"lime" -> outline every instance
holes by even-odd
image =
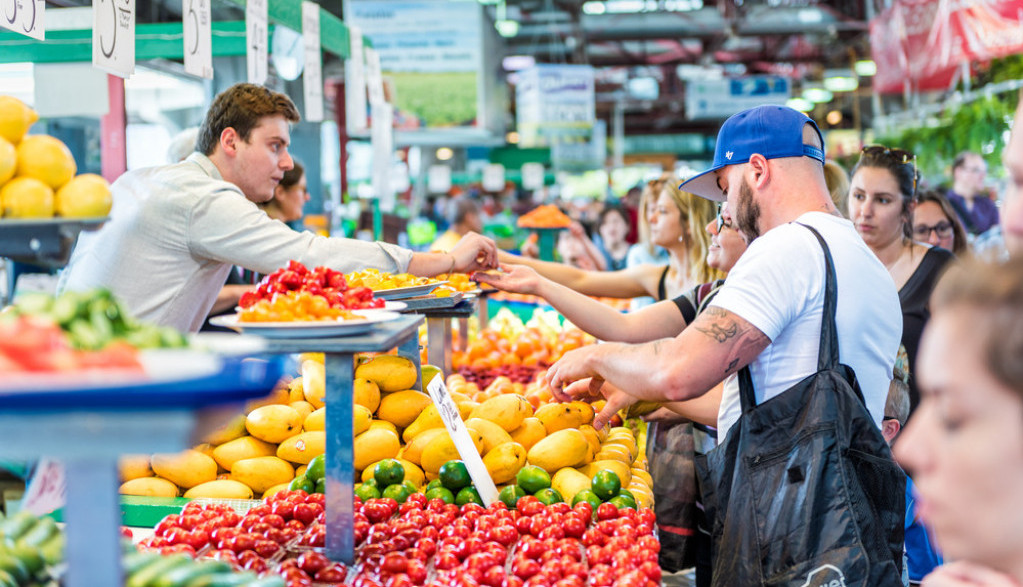
[[[387,486],[381,486],[374,478],[370,477],[370,478],[363,482],[362,481],[362,485],[368,485],[378,490],[379,492],[382,488]]]
[[[632,509],[637,509],[636,502],[632,499],[626,496],[622,495],[618,495],[610,499],[609,503],[613,504],[619,509],[631,508]]]
[[[325,479],[321,478],[322,479],[317,480],[315,484],[315,493],[325,494]]]
[[[512,484],[505,487],[499,492],[499,499],[509,508],[515,508],[518,500],[526,495],[525,491],[517,485]]]
[[[427,491],[425,495],[428,500],[437,499],[441,499],[444,503],[449,504],[455,503],[455,495],[448,489],[442,486],[438,486]]]
[[[288,490],[302,490],[308,493],[313,493],[315,490],[315,482],[313,481],[303,474],[296,477],[289,483]]]
[[[627,497],[633,501],[633,503],[637,503],[635,495],[629,490],[627,489],[621,489],[618,495]]]
[[[443,486],[439,479],[433,479],[426,485],[425,490],[428,491],[435,488],[443,487]]]
[[[591,489],[598,497],[604,500],[608,500],[618,495],[621,488],[621,483],[619,478],[615,472],[606,469],[600,471],[595,474],[591,481]]]
[[[393,484],[386,487],[381,493],[381,497],[394,499],[396,501],[400,504],[405,502],[412,492],[405,486],[401,484]]]
[[[588,489],[578,491],[571,502],[573,506],[581,502],[589,503],[595,512],[602,501],[592,490]]]
[[[552,488],[548,487],[537,491],[534,495],[540,502],[546,505],[550,505],[564,501],[559,492]]]
[[[404,480],[405,474],[404,466],[397,459],[384,459],[377,463],[373,471],[373,475],[379,486],[384,487],[400,483]]]
[[[439,479],[443,486],[454,492],[471,485],[471,479],[466,466],[461,460],[451,460],[442,465],[439,471]]]
[[[304,475],[314,482],[324,478],[325,472],[325,454],[321,454],[314,457],[309,463]]]
[[[376,486],[367,483],[363,483],[354,489],[354,495],[360,498],[364,502],[370,499],[380,498],[381,494]]]
[[[524,491],[528,494],[534,494],[543,489],[551,487],[551,479],[546,470],[534,465],[527,465],[519,470],[516,476],[516,483]]]
[[[479,494],[475,488],[470,485],[459,490],[455,498],[455,504],[461,506],[471,502],[482,506],[483,502]]]
[[[400,483],[410,490],[410,494],[418,492],[418,488],[412,481],[408,480],[407,480]]]

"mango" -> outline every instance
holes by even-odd
[[[193,447],[193,449],[212,458],[214,457],[214,448],[211,444],[207,443],[202,443]]]
[[[233,418],[225,425],[212,433],[203,439],[205,442],[215,446],[221,445],[246,435],[246,414],[239,414]]]
[[[311,431],[301,433],[285,440],[277,447],[276,456],[292,463],[301,464],[307,464],[317,455],[324,454],[326,438],[325,431]]]
[[[522,445],[515,442],[509,441],[495,447],[483,456],[483,462],[495,483],[506,483],[512,481],[520,470],[526,463],[526,451]]]
[[[322,407],[315,410],[307,416],[303,424],[303,429],[306,431],[321,431],[325,430],[325,422],[326,408]]]
[[[471,418],[465,422],[467,427],[479,433],[483,439],[483,443],[482,454],[486,455],[493,449],[498,446],[513,441],[509,433],[495,423],[479,418]]]
[[[580,491],[591,488],[591,478],[575,469],[570,467],[565,467],[557,471],[552,477],[551,484],[552,488],[559,492],[566,501],[570,503],[576,494]]]
[[[234,480],[215,480],[190,488],[183,496],[187,498],[239,499],[253,499],[254,495],[253,490],[244,484]]]
[[[324,407],[325,403],[325,369],[323,364],[312,360],[304,360],[301,365],[303,386],[303,398],[316,408]]]
[[[582,425],[591,422],[593,418],[593,409],[585,402],[574,401],[569,403],[551,403],[540,406],[534,415],[543,423],[548,434],[567,428],[578,428]]]
[[[442,428],[445,426],[443,421],[435,404],[431,403],[416,417],[414,421],[405,428],[402,434],[402,439],[407,443],[424,431],[429,429]]]
[[[119,472],[121,481],[125,482],[140,478],[152,477],[153,473],[148,455],[125,455],[120,458],[118,462]]]
[[[256,493],[261,494],[273,486],[292,481],[294,477],[294,469],[290,463],[276,456],[265,456],[239,460],[234,463],[231,469],[231,478],[248,486]]]
[[[302,419],[302,423],[316,409],[313,405],[306,401],[302,400],[290,402],[288,405],[298,411]]]
[[[449,434],[445,429],[444,434],[439,435],[428,443],[421,453],[421,466],[426,473],[438,473],[441,466],[451,460],[462,459]],[[478,453],[482,450],[483,439],[479,433],[469,430],[469,434]]]
[[[375,413],[380,405],[381,397],[380,389],[378,385],[372,381],[362,378],[355,378],[353,385],[353,402],[366,408]]]
[[[640,483],[632,483],[626,488],[635,496],[638,508],[652,508],[654,505],[654,497],[652,491],[644,485]]]
[[[631,470],[632,477],[634,478],[634,481],[638,481],[643,483],[647,488],[652,488],[653,482],[652,477],[649,472],[644,469],[633,467]]]
[[[505,394],[488,399],[475,408],[469,418],[481,418],[495,423],[502,427],[505,431],[510,432],[520,426],[524,419],[533,415],[532,406],[523,397],[512,394]]]
[[[257,408],[269,405],[282,404],[287,404],[289,401],[289,393],[286,386],[275,387],[273,391],[263,398],[247,401],[243,410],[246,414]]]
[[[388,430],[396,435],[398,434],[397,427],[392,423],[387,421],[375,419],[370,422],[370,429],[381,429]]]
[[[412,361],[406,358],[393,355],[380,355],[356,367],[355,377],[369,380],[377,384],[381,392],[393,392],[410,389],[416,382],[418,375],[416,368]]]
[[[601,446],[601,451],[612,449],[616,452],[624,451],[627,461],[631,466],[637,455],[635,451],[637,450],[635,442],[628,443],[630,442],[620,438],[615,438],[606,440]]]
[[[205,482],[215,480],[217,473],[217,463],[213,458],[194,450],[186,450],[181,453],[173,454],[154,454],[151,460],[151,467],[157,475],[166,479],[179,486],[187,489]]]
[[[444,374],[442,368],[429,364],[424,364],[421,366],[422,382],[423,391],[425,391],[427,387],[434,377],[439,376],[444,380]]]
[[[353,434],[357,435],[369,429],[372,421],[372,414],[366,407],[359,405],[353,405]]]
[[[535,417],[528,417],[523,420],[519,427],[511,431],[510,435],[513,440],[521,444],[528,450],[547,435],[545,427],[539,419]]]
[[[269,443],[279,443],[301,431],[303,418],[297,410],[287,405],[270,405],[258,408],[249,413],[246,419],[246,428],[251,436]]]
[[[390,393],[384,396],[377,411],[377,418],[391,422],[399,428],[404,428],[413,423],[416,419],[432,402],[429,396],[421,392],[412,389]]]
[[[120,487],[118,492],[122,495],[127,495],[153,497],[179,497],[178,487],[170,481],[159,477],[141,477],[126,481]]]
[[[397,433],[384,429],[375,429],[371,428],[354,438],[353,448],[354,452],[354,466],[356,470],[361,471],[371,464],[387,458],[396,458],[401,448]]]
[[[268,489],[263,493],[262,498],[264,500],[273,495],[282,491],[286,491],[291,481],[288,481],[274,486]]]
[[[585,424],[578,427],[578,428],[586,437],[589,444],[594,454],[600,450],[601,444],[598,432],[591,426],[587,424]]]
[[[576,429],[565,429],[557,431],[536,443],[528,452],[527,459],[529,463],[541,467],[549,473],[553,473],[565,467],[573,467],[579,465],[587,455],[589,445],[583,433]]]
[[[421,487],[426,483],[424,471],[418,465],[403,458],[396,459],[403,465],[405,472],[404,480],[412,482],[417,487]],[[377,463],[372,463],[363,470],[361,476],[361,481],[364,482],[374,477],[374,468]]]
[[[432,440],[440,435],[447,435],[446,428],[440,427],[438,428],[433,428],[423,431],[410,440],[402,451],[401,457],[418,465],[421,465],[421,456],[424,449]]]
[[[262,441],[251,436],[244,436],[214,448],[213,457],[222,469],[229,471],[234,462],[238,460],[263,456],[273,456],[276,452],[276,448],[273,444]]]
[[[606,442],[601,446],[601,450],[594,455],[595,460],[618,460],[631,468],[633,462],[633,458],[626,447],[622,445]]]
[[[289,396],[289,404],[298,401],[305,401],[303,377],[298,377],[289,381],[287,388]]]
[[[631,483],[632,473],[630,467],[619,461],[613,460],[596,460],[588,464],[575,468],[592,479],[597,472],[604,470],[611,470],[617,474],[622,486],[627,486]]]
[[[470,401],[465,401],[456,403],[459,411],[460,417],[464,420],[470,419],[471,416],[476,408],[480,405],[478,402]]]

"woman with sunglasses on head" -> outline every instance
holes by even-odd
[[[864,148],[852,174],[849,202],[849,217],[866,244],[886,267],[898,289],[903,316],[902,344],[905,348],[910,366],[910,393],[911,405],[914,410],[919,400],[913,373],[920,335],[929,317],[928,300],[935,284],[946,266],[954,257],[948,250],[914,242],[911,220],[915,204],[914,199],[918,177],[914,155],[906,151],[878,146],[869,146]]]
[[[912,214],[913,228],[913,236],[916,241],[943,248],[954,253],[958,257],[962,257],[968,253],[968,244],[965,231],[954,209],[946,198],[937,191],[925,190],[918,193],[915,206]]]

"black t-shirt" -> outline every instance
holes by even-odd
[[[910,367],[910,377],[909,382],[910,390],[911,412],[914,411],[919,401],[919,394],[916,384],[916,357],[922,332],[930,316],[929,299],[934,288],[949,262],[956,258],[950,251],[937,247],[931,247],[925,254],[920,264],[903,287],[898,291],[903,317],[903,330],[902,341],[908,356]]]

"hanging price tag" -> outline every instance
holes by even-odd
[[[366,66],[366,81],[368,89],[369,101],[371,105],[385,101],[379,52],[372,48],[365,48]]]
[[[135,0],[94,0],[93,5],[93,66],[123,78],[130,77],[134,71],[135,59]]]
[[[451,188],[451,167],[447,165],[439,165],[429,165],[427,177],[427,191],[431,193],[447,193]]]
[[[213,79],[212,54],[212,33],[211,0],[182,0],[183,37],[184,49],[184,64],[186,72],[196,76],[208,79]]]
[[[395,203],[394,186],[392,182],[392,162],[394,149],[393,134],[393,107],[385,101],[372,105],[371,145],[373,156],[371,183],[375,197],[379,200],[381,210],[388,212],[392,211]]]
[[[440,415],[463,461],[484,504],[488,507],[499,498],[499,493],[476,448],[461,418],[459,410],[447,390],[442,377],[436,375],[433,380],[428,383],[427,388],[429,395],[437,407]]]
[[[346,118],[349,133],[364,133],[368,127],[366,87],[364,60],[364,49],[361,31],[357,26],[351,25],[349,29],[350,43],[350,56],[345,63]]]
[[[542,163],[530,162],[522,165],[521,170],[521,178],[522,188],[526,190],[537,190],[543,188],[545,176],[545,170]]]
[[[305,63],[303,77],[303,83],[306,120],[310,122],[318,122],[323,120],[324,115],[321,49],[320,32],[320,6],[314,2],[306,0],[302,4],[302,32],[304,40],[304,55]]]
[[[246,5],[247,79],[249,83],[262,85],[267,80],[268,72],[268,15],[267,0],[247,0]]]
[[[0,0],[0,26],[21,34],[43,41],[45,37],[44,16],[45,0]]]
[[[505,185],[505,167],[501,164],[487,164],[482,173],[482,186],[485,191],[498,192],[504,189]]]

